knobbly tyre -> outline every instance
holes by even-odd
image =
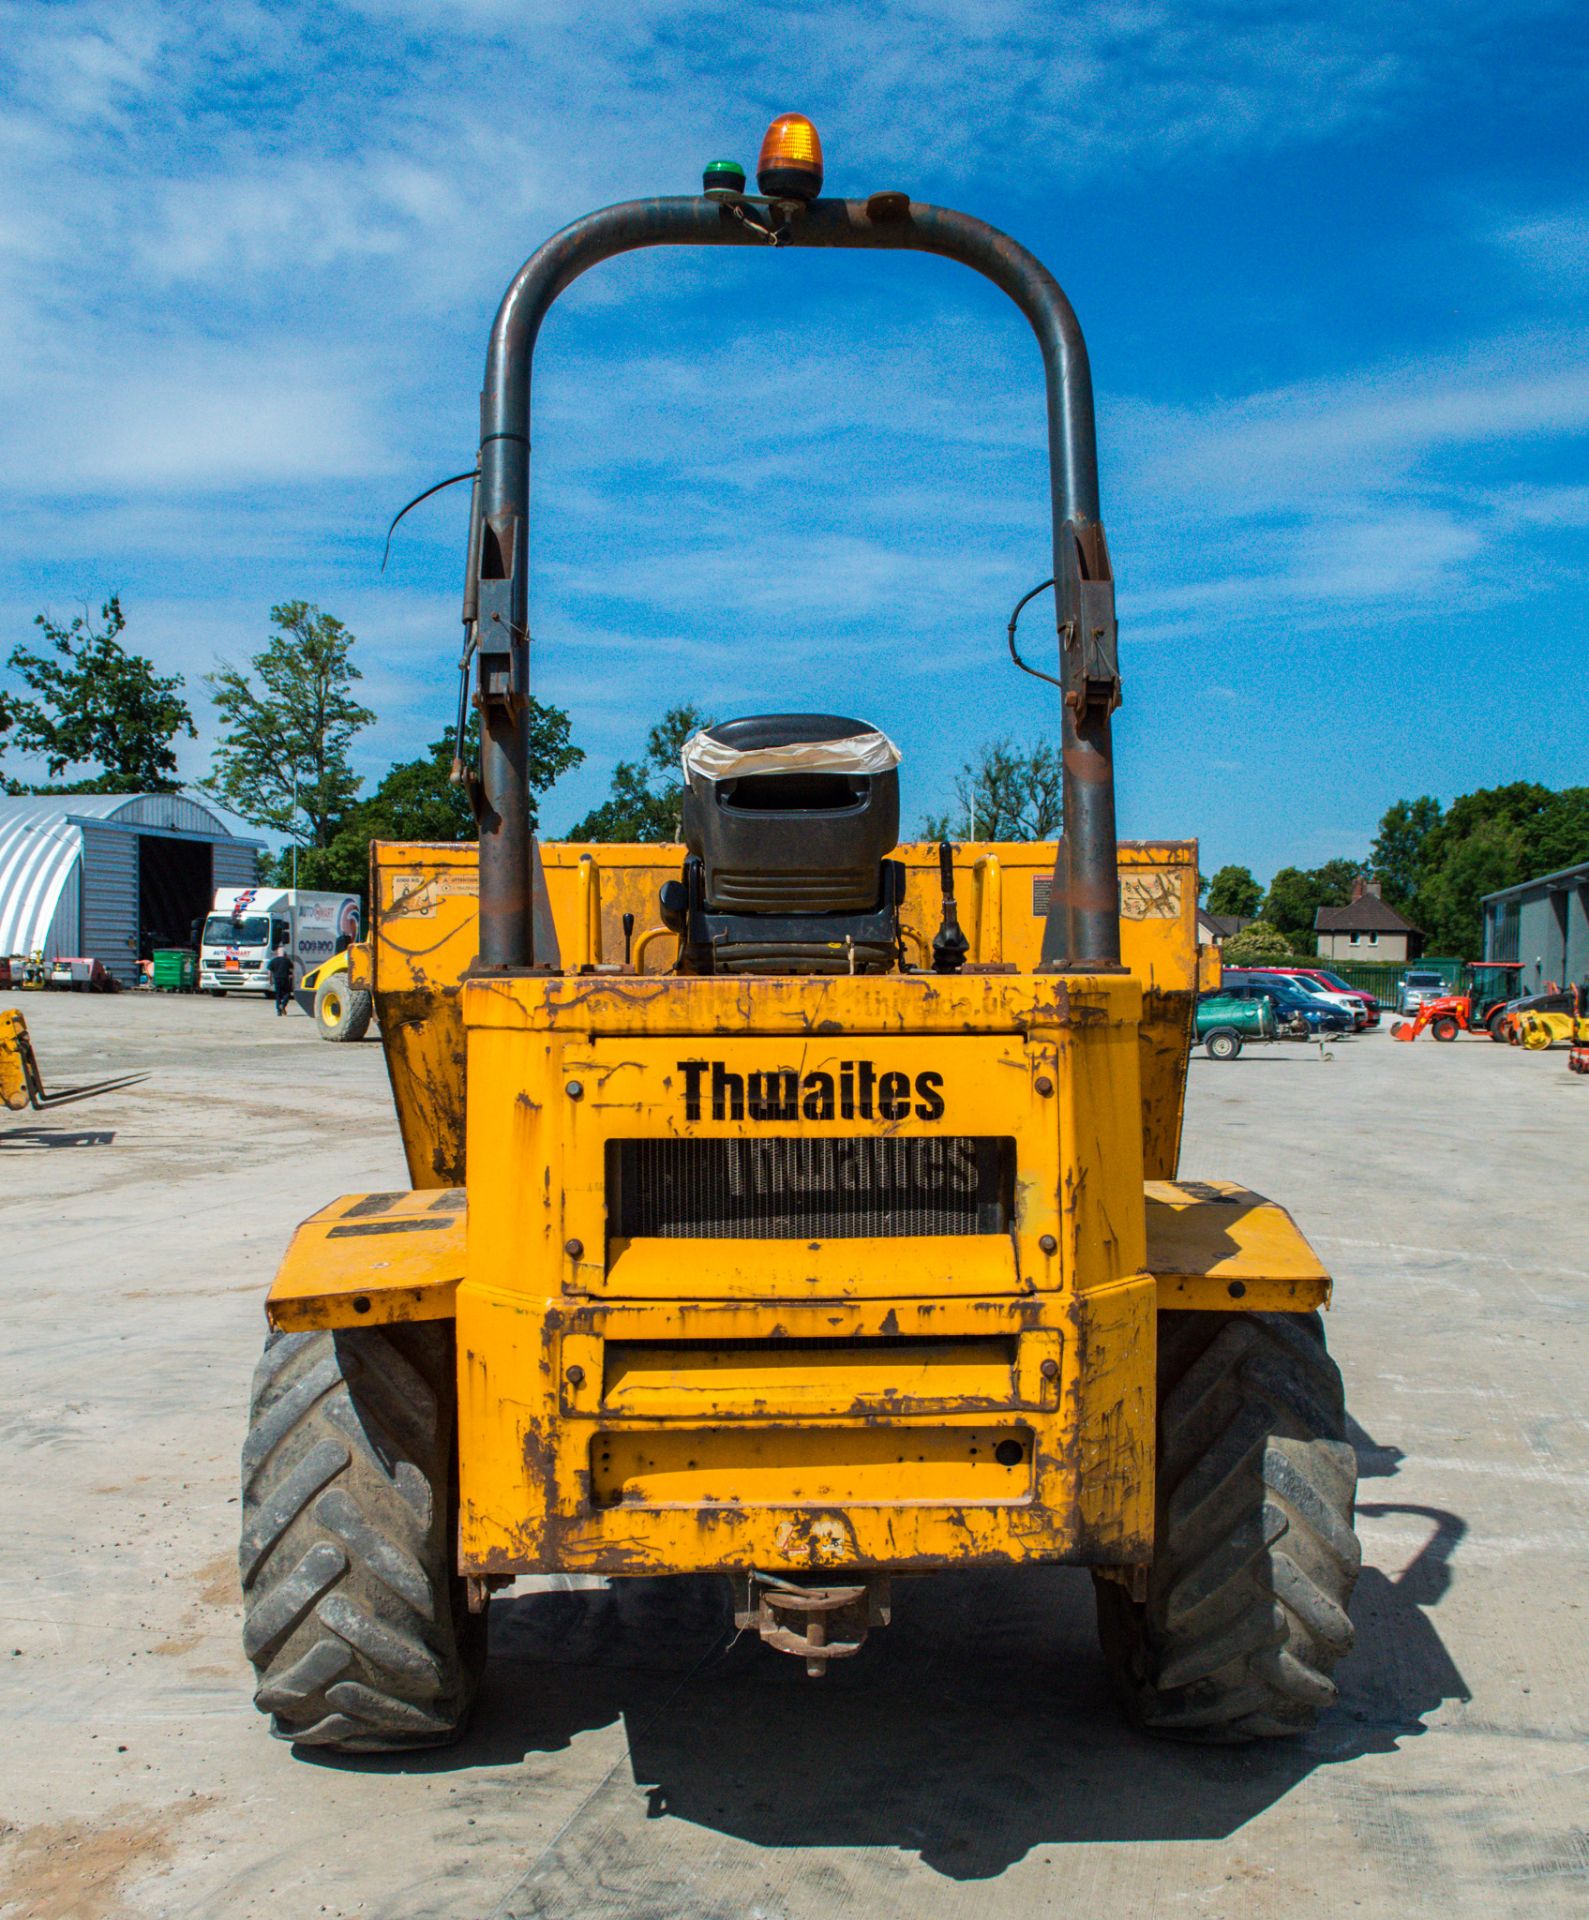
[[[1148,1729],[1222,1742],[1298,1732],[1332,1700],[1358,1558],[1342,1384],[1323,1341],[1329,1278],[1283,1210],[1232,1183],[1175,1181],[1197,974],[1195,846],[1115,843],[1111,718],[1119,697],[1112,579],[1099,508],[1090,374],[1080,329],[1059,285],[1019,244],[974,219],[893,193],[822,199],[820,149],[809,121],[786,115],[768,133],[757,184],[716,162],[701,195],[609,207],[554,236],[513,279],[490,336],[465,590],[466,666],[481,721],[477,846],[376,846],[370,939],[351,950],[351,986],[373,993],[413,1188],[337,1199],[298,1230],[272,1291],[243,1464],[245,1641],[275,1733],[306,1746],[368,1752],[454,1740],[481,1681],[489,1594],[524,1573],[729,1576],[739,1621],[819,1674],[888,1619],[890,1577],[1066,1562],[1093,1570],[1103,1650],[1130,1715]],[[871,726],[839,716],[771,714],[715,726],[686,749],[685,848],[539,847],[530,836],[527,767],[530,357],[549,305],[578,275],[618,252],[660,245],[921,250],[962,262],[1004,289],[1034,326],[1047,374],[1058,666],[1053,681],[1064,756],[1064,836],[1057,846],[898,847],[898,755]]]

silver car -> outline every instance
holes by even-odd
[[[1450,990],[1443,975],[1434,970],[1412,970],[1404,975],[1400,987],[1399,1012],[1405,1015],[1416,1015],[1422,1006],[1445,995]]]

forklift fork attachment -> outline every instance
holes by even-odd
[[[46,1091],[23,1016],[14,1010],[0,1014],[0,1100],[7,1108],[20,1111],[27,1106],[39,1111],[50,1111],[73,1102],[116,1091],[147,1079],[147,1073],[141,1072],[51,1092]]]

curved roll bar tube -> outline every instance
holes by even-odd
[[[1029,252],[998,230],[965,214],[887,194],[864,200],[819,199],[802,208],[779,202],[771,211],[785,220],[776,245],[914,250],[960,261],[1001,287],[1024,313],[1038,338],[1046,374],[1056,611],[1063,699],[1063,829],[1051,892],[1041,963],[1045,970],[1078,971],[1119,966],[1118,881],[1110,716],[1120,700],[1112,581],[1100,514],[1092,385],[1085,343],[1073,310],[1056,280]],[[480,967],[518,970],[536,963],[527,775],[529,500],[531,367],[538,331],[553,301],[585,270],[620,253],[660,245],[763,246],[772,236],[755,222],[767,214],[767,203],[683,196],[626,202],[589,215],[552,237],[517,273],[502,301],[492,329],[481,406],[480,473],[465,606],[478,641],[478,700],[481,714]]]

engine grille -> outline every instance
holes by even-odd
[[[811,1239],[992,1234],[1008,1232],[1013,1208],[1014,1140],[1000,1137],[935,1135],[915,1137],[618,1140],[608,1142],[606,1170],[609,1231],[620,1237]]]

